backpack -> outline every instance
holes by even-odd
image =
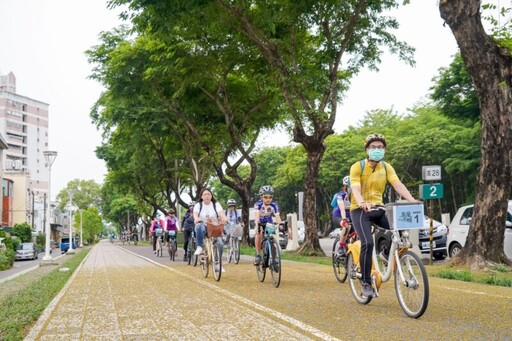
[[[335,209],[336,208],[338,207],[337,201],[337,197],[339,192],[335,193],[331,201],[331,207]],[[364,160],[360,160],[361,170],[361,174],[362,176],[365,166],[365,160],[363,159]],[[347,194],[349,199],[347,200],[350,202],[352,201],[351,198],[352,191],[350,187],[348,188]],[[386,177],[387,175],[387,171],[386,164],[384,161],[380,161],[386,173]]]
[[[217,217],[218,219],[218,213],[216,207],[216,202],[213,202],[212,200],[213,207]],[[204,202],[200,201],[200,209],[198,215],[200,215],[203,205],[203,203]]]

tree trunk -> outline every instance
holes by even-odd
[[[478,95],[481,113],[481,156],[479,172],[477,178],[477,189],[474,213],[465,247],[454,262],[464,263],[472,268],[482,268],[493,262],[510,264],[504,253],[503,247],[506,216],[512,181],[512,169],[511,165],[512,153],[512,68],[511,50],[500,48],[486,32],[482,26],[480,12],[481,4],[480,0],[441,0],[440,5],[441,16],[451,28]]]

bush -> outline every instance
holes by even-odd
[[[6,270],[12,267],[14,263],[15,257],[15,251],[11,250],[12,249],[10,249],[4,250],[0,250],[0,271]]]
[[[43,249],[45,248],[46,242],[46,235],[41,233],[39,233],[36,237],[36,246],[38,250]]]

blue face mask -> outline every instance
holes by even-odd
[[[385,152],[385,150],[383,149],[370,149],[368,153],[369,160],[376,161],[380,161],[384,158]]]

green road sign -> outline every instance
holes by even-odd
[[[443,184],[439,183],[435,183],[437,184],[428,184],[420,185],[419,188],[420,197],[423,199],[439,199],[443,198],[444,191],[443,188]]]

